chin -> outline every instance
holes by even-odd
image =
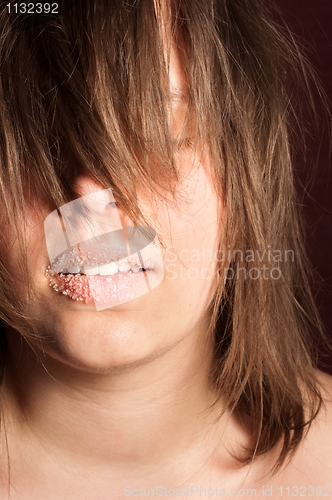
[[[142,364],[152,359],[159,353],[164,342],[160,337],[161,333],[157,326],[161,319],[156,317],[157,323],[153,321],[153,314],[134,306],[134,302],[97,312],[92,304],[71,304],[65,309],[49,312],[40,322],[40,329],[44,338],[43,349],[48,356],[67,365],[95,373],[108,373],[113,370],[117,371],[127,369]],[[149,316],[151,321],[146,321]]]

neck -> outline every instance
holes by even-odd
[[[48,356],[41,363],[25,341],[21,348],[19,334],[12,331],[9,336],[9,354],[4,389],[10,419],[20,426],[19,434],[32,443],[41,443],[43,452],[51,456],[61,456],[62,463],[81,465],[108,469],[112,467],[147,465],[156,461],[167,463],[185,451],[188,460],[191,449],[195,457],[201,446],[205,454],[207,433],[213,436],[216,430],[216,411],[207,409],[214,399],[214,392],[209,383],[209,370],[212,358],[212,346],[204,351],[197,349],[197,338],[189,335],[168,351],[143,364],[104,374],[91,374]],[[226,415],[218,421],[218,429],[226,427]]]

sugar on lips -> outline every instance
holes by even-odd
[[[150,258],[145,258],[143,263],[142,255],[134,254],[121,259],[115,251],[104,251],[91,249],[83,251],[78,246],[58,257],[52,263],[52,267],[48,266],[46,273],[50,285],[54,291],[61,293],[76,301],[82,301],[86,303],[93,301],[115,304],[125,302],[142,294],[142,290],[146,288],[146,273],[154,270],[154,264]]]

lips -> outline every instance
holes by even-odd
[[[163,274],[155,273],[155,260],[160,261],[159,251],[155,243],[151,243],[142,250],[130,255],[123,256],[127,248],[121,250],[103,246],[96,244],[96,238],[74,246],[56,257],[52,263],[52,267],[49,266],[46,272],[50,287],[55,291],[76,301],[95,304],[97,311],[130,301],[149,292],[161,281]],[[119,255],[123,258],[116,260],[107,260]]]
[[[51,287],[56,291],[74,300],[87,303],[96,301],[100,305],[99,309],[116,305],[133,299],[151,290],[146,272],[152,273],[154,265],[151,258],[144,259],[144,264],[141,254],[131,255],[117,261],[105,262],[105,252],[91,248],[87,252],[83,245],[78,246],[59,256],[53,264],[46,272]]]

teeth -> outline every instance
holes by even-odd
[[[84,264],[83,269],[84,273],[88,276],[93,276],[98,274],[99,272],[99,268],[98,266],[94,266],[86,264]]]
[[[118,265],[119,271],[124,272],[129,271],[129,270],[131,267],[131,265],[127,262],[120,262],[122,263],[118,263]]]
[[[82,273],[88,276],[106,276],[115,275],[118,271],[123,272],[128,272],[130,269],[133,273],[137,273],[142,270],[141,266],[136,263],[131,263],[127,261],[119,261],[115,262],[110,262],[103,264],[98,265],[94,264],[81,264],[83,265],[74,264],[69,267],[63,271],[59,271],[71,274],[77,274]],[[146,268],[148,267],[148,263],[146,263]]]
[[[112,275],[116,274],[117,273],[119,268],[118,267],[117,263],[113,262],[109,262],[111,263],[104,264],[99,266],[99,273],[101,276]]]
[[[75,274],[79,273],[80,271],[80,267],[76,265],[74,265],[68,268],[68,273]]]

